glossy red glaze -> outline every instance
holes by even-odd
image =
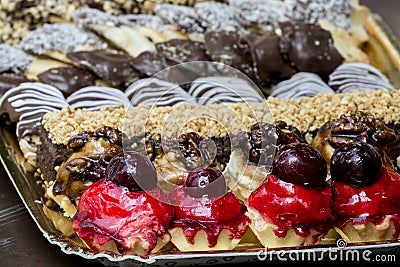
[[[338,223],[339,227],[344,227],[350,220],[354,224],[365,224],[370,221],[376,225],[381,223],[384,219],[386,215],[395,215],[392,219],[396,228],[397,236],[399,235],[400,229],[400,176],[397,172],[390,171],[384,168],[378,181],[371,185],[363,187],[357,187],[337,181],[332,181],[334,204],[334,211],[340,216]]]
[[[232,192],[228,192],[223,196],[215,198],[196,198],[191,196],[184,191],[182,187],[178,187],[172,191],[170,197],[174,206],[174,219],[171,228],[178,227],[183,228],[184,234],[188,238],[189,242],[194,243],[194,238],[199,230],[204,230],[206,233],[211,247],[215,246],[217,242],[218,236],[223,229],[229,230],[233,233],[231,238],[241,238],[247,230],[251,220],[245,215],[246,208],[243,202],[236,198],[236,197]]]
[[[247,201],[248,206],[258,211],[265,220],[277,226],[274,233],[279,237],[285,237],[288,231],[291,229],[295,230],[298,235],[305,237],[309,235],[311,228],[315,229],[322,234],[326,233],[332,226],[332,190],[327,183],[325,187],[317,189],[310,188],[282,181],[273,175],[269,175],[263,182],[249,197]]]
[[[173,207],[167,204],[168,197],[158,188],[147,192],[131,192],[125,187],[119,186],[111,182],[104,179],[96,182],[84,191],[81,197],[78,207],[78,211],[73,219],[73,228],[80,238],[84,240],[91,249],[98,251],[96,244],[101,246],[112,240],[116,243],[117,248],[121,254],[132,249],[134,245],[132,240],[138,240],[149,244],[147,251],[148,254],[155,246],[157,242],[157,237],[166,233],[173,217]]]

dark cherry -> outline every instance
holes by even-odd
[[[379,179],[383,166],[383,161],[380,155],[372,145],[360,141],[344,144],[335,150],[332,156],[330,165],[331,179],[355,186],[360,187],[371,185]]]
[[[126,187],[133,192],[146,190],[150,190],[156,188],[157,184],[157,174],[155,169],[150,160],[145,156],[139,153],[131,151],[126,151],[128,152],[123,152],[115,156],[111,159],[110,163],[107,168],[106,173],[106,179],[118,185]]]
[[[200,198],[207,196],[210,197],[218,197],[223,195],[227,192],[227,188],[225,179],[222,173],[218,170],[211,167],[200,167],[190,172],[185,182],[184,188],[185,192],[193,197]]]
[[[286,182],[308,187],[319,187],[323,185],[327,177],[327,165],[321,153],[310,145],[305,143],[291,143],[283,146],[277,153],[274,159],[272,173],[273,175]]]

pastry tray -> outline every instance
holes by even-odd
[[[293,260],[304,260],[315,261],[330,260],[334,261],[335,259],[355,261],[368,260],[373,260],[373,255],[393,255],[400,254],[400,241],[394,242],[355,244],[348,244],[342,239],[335,240],[313,247],[306,247],[266,250],[260,244],[241,242],[236,250],[231,251],[205,252],[194,252],[186,253],[180,252],[172,247],[146,258],[133,255],[118,256],[102,253],[95,254],[82,246],[78,239],[65,237],[58,231],[44,213],[42,203],[43,189],[33,171],[26,167],[15,136],[15,130],[4,125],[0,124],[0,159],[11,181],[38,228],[50,243],[58,245],[65,254],[74,254],[86,259],[100,262],[107,266],[179,266],[202,265],[215,265],[250,262],[257,263],[264,261]],[[366,26],[371,35],[371,39],[364,49],[369,54],[372,64],[376,66],[387,75],[396,88],[400,88],[400,44],[380,16],[372,14]]]

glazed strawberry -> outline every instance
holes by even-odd
[[[268,248],[317,244],[322,237],[331,229],[333,217],[332,210],[332,190],[326,180],[327,171],[324,159],[319,152],[307,144],[298,143],[283,146],[277,153],[275,158],[272,172],[256,190],[252,192],[247,201],[248,214],[252,221],[251,228],[262,244]]]
[[[111,161],[106,172],[109,176],[94,183],[82,194],[78,207],[78,211],[73,219],[73,228],[81,239],[94,251],[109,251],[121,254],[130,253],[141,255],[147,255],[158,250],[170,240],[170,236],[167,231],[173,216],[173,207],[168,204],[168,198],[157,185],[155,169],[144,155],[133,152],[127,152],[114,157]],[[147,191],[143,191],[139,186],[144,181],[152,181],[152,185],[146,182]],[[129,168],[130,172],[126,172]]]
[[[246,232],[250,222],[249,218],[245,215],[246,208],[243,202],[236,198],[234,194],[228,191],[223,174],[217,170],[209,167],[196,169],[189,174],[184,186],[180,186],[171,192],[170,197],[174,206],[174,218],[170,230],[172,236],[171,240],[180,251],[195,251],[224,250],[233,249],[238,243]]]
[[[400,175],[386,168],[380,155],[373,146],[363,142],[355,142],[343,145],[334,151],[331,161],[331,166],[332,184],[334,196],[334,210],[339,216],[339,220],[337,226],[350,242],[361,242],[391,240],[397,240],[400,233],[400,190]]]

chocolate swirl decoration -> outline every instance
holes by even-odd
[[[189,94],[193,96],[196,100],[198,104],[205,105],[223,102],[261,102],[265,100],[264,96],[256,90],[255,91],[256,86],[252,84],[249,80],[233,77],[215,77],[211,76],[209,77],[205,77],[199,78],[193,81],[189,90]]]
[[[271,96],[281,99],[285,99],[289,98],[294,99],[298,101],[303,97],[312,97],[320,93],[328,93],[333,94],[335,93],[332,88],[327,85],[317,74],[305,72],[300,72],[293,75],[290,79],[280,82],[272,89]]]
[[[89,86],[80,89],[70,95],[66,100],[68,104],[76,108],[85,108],[91,110],[97,110],[102,108],[106,108],[111,106],[115,107],[122,106],[126,108],[129,106],[129,100],[125,94],[120,90],[115,88],[99,86]]]
[[[395,90],[391,84],[388,79],[380,70],[369,64],[361,63],[344,63],[337,68],[329,75],[329,79],[328,84],[338,93],[345,93],[355,91],[355,90],[364,91],[383,89]]]
[[[125,95],[131,100],[131,104],[135,106],[141,104],[141,105],[150,106],[156,104],[159,106],[172,106],[180,102],[193,101],[193,97],[177,84],[172,83],[167,81],[156,78],[145,78],[137,81],[131,84],[125,91]]]
[[[40,125],[40,119],[45,113],[59,110],[68,106],[68,104],[60,90],[52,86],[43,83],[35,82],[26,82],[7,91],[0,99],[0,114],[7,113],[9,114],[9,118],[11,122],[17,122],[17,137],[21,138],[27,134],[29,134],[36,130]]]

